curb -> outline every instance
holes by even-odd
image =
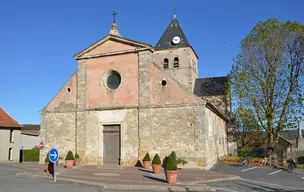
[[[143,185],[130,185],[112,184],[108,184],[96,182],[91,182],[74,179],[70,179],[61,177],[56,177],[57,181],[69,182],[74,183],[82,184],[90,186],[100,187],[105,189],[120,190],[146,190],[167,191],[186,192],[190,190],[201,191],[205,191],[212,192],[217,191],[212,187],[204,184],[198,185],[188,185],[190,184],[182,185],[177,185],[179,184],[173,185],[163,186]],[[17,173],[17,176],[22,176],[22,175],[26,176],[30,176],[34,178],[38,178],[49,179],[51,178],[49,176],[37,175],[29,173]]]

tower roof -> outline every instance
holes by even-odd
[[[172,48],[191,47],[191,46],[184,33],[176,17],[176,15],[174,15],[174,17],[169,24],[160,39],[155,46],[155,50],[159,50]],[[177,37],[175,36],[179,37],[179,41],[178,43],[174,43],[173,40],[174,37]]]

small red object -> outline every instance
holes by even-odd
[[[39,149],[43,149],[43,143],[42,140],[39,144]]]

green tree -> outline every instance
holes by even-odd
[[[267,145],[268,155],[272,155],[273,151],[277,144],[278,140],[278,133],[284,129],[296,126],[296,120],[300,115],[300,113],[303,108],[303,88],[304,82],[303,77],[304,69],[304,27],[300,23],[291,21],[281,22],[275,19],[270,19],[263,22],[259,22],[248,35],[242,40],[240,53],[236,58],[230,74],[230,87],[233,100],[236,101],[235,105],[254,112],[254,116],[258,122],[260,127],[267,133]]]
[[[255,115],[253,111],[249,109],[245,109],[240,107],[236,110],[234,115],[236,120],[235,119],[236,129],[236,135],[238,143],[238,145],[240,148],[240,150],[244,150],[253,149],[261,145],[263,141],[262,140],[262,136],[260,132],[260,128],[259,124],[255,118]]]

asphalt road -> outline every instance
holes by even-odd
[[[242,180],[233,181],[219,182],[208,184],[216,188],[217,191],[222,192],[266,192],[270,191],[283,192],[287,191],[300,192],[304,192],[304,172],[296,171],[288,174],[285,170],[259,167],[251,167],[245,168],[241,166],[230,165],[222,164],[218,164],[211,169],[211,170],[224,173],[227,173],[240,176]]]
[[[67,183],[61,182],[54,183],[51,181],[35,178],[31,178],[24,176],[17,176],[17,173],[23,172],[23,171],[13,167],[8,164],[0,164],[0,192],[71,192],[114,192],[114,190],[99,189],[94,187],[90,187],[71,183]]]

